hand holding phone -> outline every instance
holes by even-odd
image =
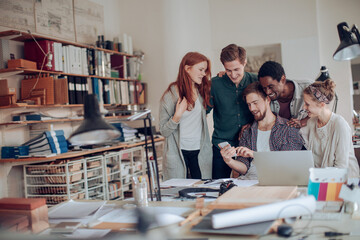
[[[224,149],[225,148],[226,149],[231,148],[231,145],[227,142],[222,142],[217,145],[221,148],[219,149]],[[237,156],[237,154],[236,153],[231,157],[236,158]],[[227,148],[224,147],[228,146],[227,147]]]
[[[227,142],[222,142],[217,145],[222,149],[226,146],[230,144]],[[230,146],[229,145],[229,147],[230,147]]]

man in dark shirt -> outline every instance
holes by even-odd
[[[212,78],[211,95],[210,102],[211,106],[208,110],[208,112],[213,108],[214,131],[212,136],[213,152],[213,165],[212,176],[214,179],[230,177],[231,172],[231,168],[223,161],[218,144],[222,142],[227,142],[232,146],[238,146],[238,136],[242,126],[249,123],[254,119],[242,97],[243,90],[251,83],[257,81],[257,76],[248,72],[244,72],[244,68],[247,62],[245,49],[234,44],[231,44],[222,49],[220,59],[225,69],[226,74],[221,77],[217,76]]]

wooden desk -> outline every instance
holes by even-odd
[[[354,220],[350,218],[350,215],[344,214],[341,220],[298,220],[292,225],[296,232],[303,232],[309,234],[311,230],[314,234],[308,235],[307,239],[330,239],[324,236],[324,231],[336,231],[345,233],[350,232],[359,231],[360,220]],[[202,234],[202,233],[191,232],[192,226],[201,220],[202,216],[198,216],[191,222],[187,223],[181,227],[175,224],[166,227],[153,229],[149,231],[149,236],[156,236],[159,238],[175,239],[188,238],[229,239],[249,239],[249,236],[229,235]],[[149,206],[188,207],[194,208],[195,212],[195,200],[193,201],[160,202],[149,202]],[[261,237],[261,239],[278,239],[281,238],[274,233]],[[344,235],[335,239],[358,239],[360,236],[354,237]],[[301,235],[292,239],[301,239]],[[122,204],[124,203],[116,202],[118,204]]]
[[[118,239],[116,238],[127,239],[187,239],[191,238],[206,239],[250,239],[248,238],[257,239],[248,236],[228,235],[200,234],[202,233],[191,232],[191,229],[194,224],[203,218],[200,216],[194,218],[194,220],[182,226],[175,224],[160,228],[151,229],[146,236],[140,235],[133,235],[135,233],[113,232],[103,239]],[[295,232],[303,232],[309,234],[306,239],[330,239],[323,236],[325,231],[351,232],[358,231],[360,224],[360,220],[352,220],[349,215],[345,213],[341,220],[315,220],[311,221],[307,220],[297,220],[293,225]],[[195,212],[195,200],[191,201],[153,202],[149,202],[149,206],[172,207],[187,207],[192,208]],[[119,207],[127,203],[133,203],[130,201],[108,201],[108,203],[114,203]],[[279,239],[279,237],[273,233],[260,238],[263,239]],[[360,237],[342,236],[335,239],[357,239]],[[26,238],[20,237],[16,239],[37,239],[35,234],[31,236],[27,235]],[[290,239],[301,239],[302,234],[297,237],[294,237]],[[310,235],[310,231],[314,232]]]

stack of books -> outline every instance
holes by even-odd
[[[123,124],[124,141],[126,142],[128,141],[132,141],[136,140],[136,134],[138,131],[138,130],[128,126],[129,125]]]
[[[57,130],[53,131],[45,131],[41,134],[31,139],[23,144],[21,145],[24,146],[28,146],[29,148],[29,156],[46,156],[68,152],[68,143],[64,135],[64,131],[62,130]]]
[[[138,130],[130,127],[127,125],[123,123],[112,123],[112,125],[118,129],[120,131],[121,135],[118,139],[120,142],[124,142],[133,141],[137,140],[136,133],[137,135]]]

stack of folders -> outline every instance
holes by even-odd
[[[64,131],[62,130],[56,130],[54,131],[46,131],[39,135],[31,139],[22,145],[23,146],[29,146],[29,155],[32,156],[46,156],[50,155],[63,153],[68,152],[68,143],[64,135]]]

